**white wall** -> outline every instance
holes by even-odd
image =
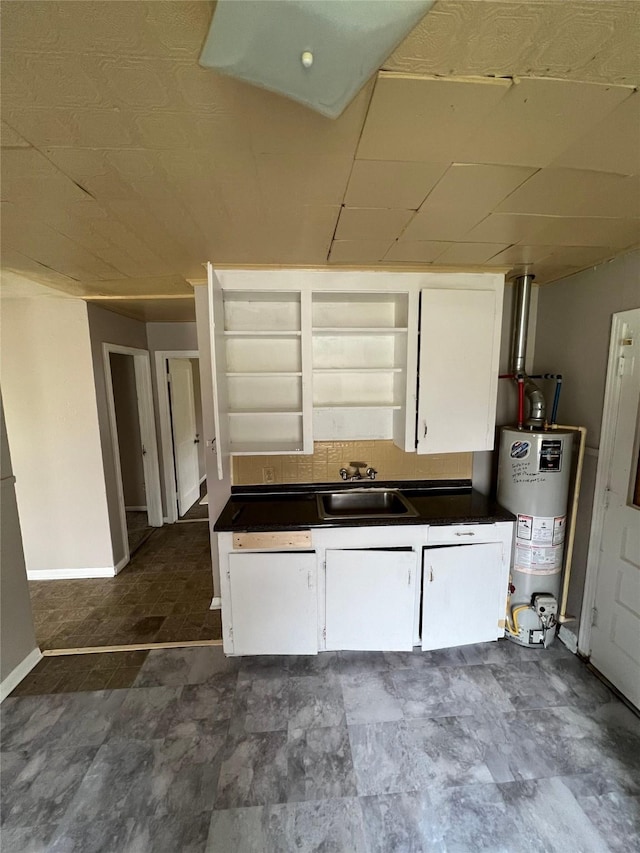
[[[579,617],[581,609],[601,425],[612,314],[640,307],[640,252],[636,251],[558,282],[540,288],[536,342],[536,368],[542,372],[559,372],[563,374],[563,386],[558,419],[560,423],[586,426],[588,451],[585,461],[568,607],[570,613]]]
[[[33,577],[42,572],[52,572],[56,575],[109,574],[113,572],[114,558],[111,543],[86,305],[83,301],[59,296],[60,295],[2,299],[1,374],[9,443],[16,480],[16,492],[27,570]]]
[[[95,388],[102,456],[113,552],[116,563],[123,559],[125,551],[121,525],[117,482],[110,423],[109,418],[102,343],[110,343],[147,350],[146,328],[144,323],[125,317],[90,303],[88,307],[88,323]]]
[[[4,412],[0,400],[0,438],[1,442],[0,473],[0,522],[1,526],[0,539],[0,698],[4,698],[28,672],[40,657],[35,635],[15,493],[11,461],[5,426]]]

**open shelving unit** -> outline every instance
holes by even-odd
[[[237,455],[305,453],[305,436],[303,424],[304,402],[301,293],[296,291],[230,291],[224,296],[224,315],[225,369],[230,452]]]
[[[354,440],[361,439],[393,439],[399,432],[406,405],[407,342],[409,305],[407,293],[363,292],[319,292],[312,295],[313,432],[315,440],[332,439]]]

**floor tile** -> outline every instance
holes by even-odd
[[[363,795],[404,792],[418,789],[419,785],[416,776],[415,758],[405,737],[405,723],[401,721],[349,726],[348,729],[358,794]]]
[[[127,837],[126,848],[127,853],[184,853],[203,853],[206,847],[211,819],[211,812],[207,812],[200,814],[174,814],[159,818],[145,818],[135,821]]]
[[[203,683],[222,674],[237,673],[240,665],[238,658],[225,657],[222,647],[200,647],[150,650],[135,682],[135,687],[168,686],[180,686],[184,684],[194,684]]]
[[[7,828],[0,830],[0,849],[9,853],[46,853],[51,850],[50,844],[58,829],[58,824],[42,824],[37,826]]]
[[[306,729],[342,725],[345,721],[345,709],[341,684],[338,676],[331,671],[326,671],[321,675],[311,675],[300,677],[290,677],[289,682],[289,694],[288,725],[289,729]]]
[[[513,709],[532,709],[559,706],[569,704],[572,698],[567,685],[555,672],[547,672],[540,662],[532,662],[520,661],[516,663],[491,664],[486,667],[506,694]]]
[[[357,791],[348,733],[346,726],[290,730],[287,753],[288,759],[288,792],[287,797],[289,801],[318,800],[355,796]]]
[[[391,675],[386,672],[372,672],[372,673],[353,675],[341,675],[341,682],[348,725],[365,723],[383,722],[403,719],[403,711],[395,690]]]
[[[231,714],[231,732],[240,734],[247,733],[282,731],[287,729],[289,714],[289,678],[259,679],[239,682],[236,689],[234,705]]]
[[[10,786],[3,787],[2,820],[3,826],[10,827],[57,823],[61,820],[79,788],[97,752],[98,747],[82,747],[58,749],[51,746],[38,751],[22,752],[18,757],[20,768],[12,767],[13,776]]]
[[[436,667],[419,670],[401,670],[392,673],[391,677],[404,714],[407,719],[442,716],[475,715],[486,715],[491,716],[511,709],[509,698],[499,685],[488,667],[476,666],[463,666],[461,667]]]
[[[153,738],[162,720],[163,714],[172,709],[181,693],[183,688],[163,687],[132,689],[128,691],[113,720],[111,731],[111,736],[125,738],[129,740],[149,740]]]
[[[229,743],[221,768],[215,802],[215,808],[224,809],[283,802],[287,801],[287,778],[288,774],[287,751],[287,733],[279,731],[262,733],[250,734]]]

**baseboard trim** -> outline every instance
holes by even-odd
[[[209,610],[220,610],[221,608],[221,597],[217,596],[213,596],[211,601]]]
[[[98,654],[114,652],[137,651],[145,650],[166,649],[210,647],[223,646],[223,639],[206,640],[147,643],[129,644],[106,646],[79,647],[75,648],[57,649],[48,649],[43,652],[43,656],[50,657],[84,654]]]
[[[577,654],[578,648],[577,641],[577,637],[575,633],[569,629],[566,625],[562,624],[559,629],[558,634],[559,639],[572,653]]]
[[[130,556],[125,556],[115,565],[114,570],[114,575],[116,575],[128,564],[130,560]]]
[[[36,647],[24,658],[0,684],[0,704],[9,695],[37,664],[42,659],[43,655],[40,649]]]
[[[114,577],[118,571],[117,567],[111,566],[112,567],[54,569],[39,569],[27,570],[27,579],[32,581],[49,580],[80,579],[89,578],[105,578]]]
[[[125,506],[125,510],[128,511],[142,511],[147,512],[148,510],[147,506]]]

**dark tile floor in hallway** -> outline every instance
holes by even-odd
[[[132,558],[128,566],[114,578],[29,582],[37,639],[42,650],[154,642],[165,642],[216,639],[221,637],[220,612],[209,610],[212,594],[212,578],[208,523],[195,523],[180,525],[168,525],[155,531]]]
[[[640,721],[559,643],[547,651],[533,651],[500,642],[427,653],[325,653],[315,657],[225,659],[220,647],[150,651],[130,688],[11,697],[2,705],[2,851],[68,853],[330,853],[477,853],[588,853],[635,850],[640,832]]]
[[[146,511],[138,511],[126,510],[126,519],[129,549],[131,556],[156,530],[148,525],[148,516]]]

